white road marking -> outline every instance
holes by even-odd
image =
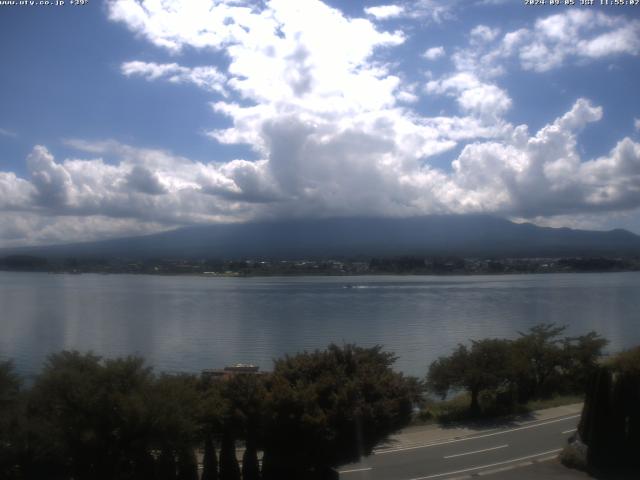
[[[462,473],[474,470],[478,470],[520,461],[525,460],[536,457],[547,455],[561,451],[562,449],[553,450],[518,458],[490,464],[474,467],[467,468],[465,469],[437,474],[421,477],[412,478],[411,480],[424,480]]]
[[[571,429],[561,432],[562,434],[566,434],[574,432],[578,429],[576,428],[572,428],[574,429]]]
[[[338,471],[339,474],[345,474],[372,470],[371,466],[366,468],[363,468],[346,470]]]
[[[508,447],[510,445],[507,444],[484,449],[468,452],[457,454],[446,456],[443,457],[446,459],[455,458],[457,457],[479,453],[495,450]]]
[[[441,445],[489,437],[527,429],[534,428],[550,424],[568,420],[580,417],[582,415],[578,414],[567,417],[552,420],[532,425],[528,425],[486,434],[466,437],[458,439],[454,439],[441,442],[409,447],[404,447],[377,452],[373,455],[382,455],[386,454],[425,448]]]

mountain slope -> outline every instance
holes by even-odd
[[[54,257],[69,256],[77,257],[162,258],[270,258],[275,259],[415,255],[505,256],[530,256],[621,255],[640,254],[640,237],[624,230],[614,230],[605,232],[541,227],[530,224],[518,224],[496,217],[480,215],[439,215],[407,218],[344,218],[243,223],[189,227],[153,235],[75,244],[0,250],[0,256],[15,253]]]

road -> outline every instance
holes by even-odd
[[[446,440],[424,445],[418,445],[381,450],[357,463],[343,466],[338,469],[341,480],[424,480],[435,479],[442,480],[475,475],[557,455],[566,443],[569,436],[574,432],[580,416],[576,414],[562,417],[523,423],[504,428],[481,431],[474,435]]]

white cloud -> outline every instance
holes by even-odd
[[[214,67],[210,66],[190,68],[178,65],[177,63],[161,64],[151,62],[132,61],[121,64],[121,72],[127,76],[141,76],[150,81],[161,79],[174,83],[192,83],[199,87],[204,89],[218,92],[225,96],[227,95],[224,85],[227,78]]]
[[[19,247],[27,245],[33,245],[52,244],[70,241],[90,241],[134,235],[141,235],[159,232],[167,229],[167,225],[151,222],[141,222],[137,219],[125,218],[116,218],[97,215],[93,216],[61,216],[53,217],[31,212],[22,212],[0,211],[0,247]]]
[[[463,206],[478,211],[492,211],[527,218],[637,208],[640,204],[640,145],[627,138],[621,139],[607,156],[591,160],[582,160],[577,149],[576,133],[588,123],[598,121],[602,116],[602,109],[594,106],[586,100],[580,98],[569,112],[529,137],[524,126],[514,129],[511,139],[501,142],[486,142],[471,144],[465,147],[457,160],[453,162],[454,170],[453,181],[465,191]]]
[[[0,172],[0,210],[19,210],[25,207],[30,203],[31,199],[35,192],[33,185],[28,181],[18,177],[13,172]]]
[[[570,9],[565,12],[552,15],[543,19],[539,19],[531,30],[521,30],[517,39],[505,36],[503,42],[506,48],[505,52],[513,51],[514,47],[519,49],[518,54],[521,64],[524,69],[542,72],[559,67],[571,58],[594,59],[621,54],[637,55],[640,50],[640,22],[620,16],[609,16],[603,13],[585,9],[579,10]]]
[[[429,48],[424,52],[422,56],[427,59],[430,60],[435,60],[440,58],[444,56],[445,54],[445,50],[443,46],[436,46],[438,47],[433,47]]]
[[[8,137],[13,137],[13,138],[17,137],[17,133],[13,132],[14,131],[7,130],[3,128],[0,128],[0,135]]]
[[[482,119],[488,123],[499,123],[501,117],[511,106],[512,102],[507,93],[495,85],[482,82],[474,74],[462,72],[451,76],[436,80],[429,81],[426,85],[426,91],[430,93],[451,95],[456,97],[458,104],[464,112]]]
[[[624,137],[604,157],[588,160],[580,157],[575,136],[589,123],[602,119],[602,109],[581,98],[568,112],[530,136],[527,127],[504,124],[492,138],[479,139],[465,146],[453,163],[450,174],[423,162],[424,157],[450,149],[456,141],[442,139],[441,132],[464,132],[464,127],[480,129],[467,119],[431,119],[419,127],[401,117],[402,111],[386,112],[397,119],[361,117],[358,127],[341,128],[316,125],[297,116],[279,117],[263,124],[260,134],[267,154],[263,160],[203,164],[159,150],[141,149],[111,141],[95,142],[71,140],[66,144],[90,152],[108,154],[118,159],[109,165],[101,159],[67,159],[59,163],[47,149],[38,145],[29,156],[30,179],[22,179],[10,173],[0,173],[0,219],[7,227],[0,244],[14,244],[19,236],[25,242],[63,241],[96,238],[113,228],[111,235],[152,231],[188,224],[275,217],[363,215],[408,215],[438,213],[494,213],[521,218],[534,218],[624,210],[640,207],[640,144]]]
[[[463,3],[458,0],[401,0],[393,4],[369,7],[364,8],[365,13],[379,21],[401,18],[417,20],[423,22],[425,21],[437,23],[441,23],[455,18],[454,12],[460,3]]]
[[[634,120],[634,126],[635,130],[640,131],[640,119],[636,118]]]
[[[437,23],[441,23],[454,18],[454,11],[457,6],[458,1],[454,0],[409,0],[407,3],[408,5],[406,9],[409,13],[409,17],[421,19],[427,19]]]
[[[471,30],[470,35],[472,42],[481,43],[487,43],[492,41],[499,35],[500,31],[499,29],[490,27],[485,25],[478,25]]]
[[[579,47],[578,54],[586,57],[595,58],[619,54],[626,54],[637,55],[640,51],[640,23],[635,23],[629,24],[610,32],[604,33],[593,38],[582,41]]]
[[[452,58],[457,69],[461,71],[469,71],[481,77],[488,78],[504,74],[506,61],[511,58],[517,58],[522,69],[540,73],[559,68],[571,61],[582,63],[618,55],[638,55],[640,51],[640,21],[623,16],[610,15],[591,9],[568,9],[564,11],[537,19],[531,27],[507,32],[500,36],[499,30],[485,25],[478,25],[471,30],[469,45],[454,52]]]
[[[381,5],[383,6],[367,7],[364,10],[365,13],[379,20],[383,20],[400,16],[405,13],[404,7],[400,5]]]
[[[110,229],[121,234],[152,231],[189,224],[277,217],[365,215],[407,215],[453,212],[487,212],[527,218],[639,207],[638,144],[624,137],[601,159],[581,159],[575,135],[587,124],[601,119],[603,110],[580,98],[570,111],[531,135],[525,125],[515,126],[504,120],[513,100],[495,80],[506,58],[518,58],[525,69],[540,70],[561,64],[570,57],[535,51],[534,30],[552,45],[566,42],[565,28],[589,43],[608,33],[633,31],[633,22],[610,17],[549,17],[529,28],[503,34],[488,26],[479,26],[470,31],[468,48],[454,52],[455,71],[431,79],[423,86],[413,83],[379,54],[406,41],[403,32],[386,32],[367,18],[351,18],[317,0],[274,0],[264,3],[189,1],[160,2],[115,0],[108,3],[109,16],[175,57],[187,49],[215,50],[224,55],[229,65],[224,73],[213,67],[188,67],[181,64],[131,61],[121,64],[123,75],[190,84],[227,96],[211,103],[212,112],[228,120],[226,126],[207,133],[220,144],[248,144],[254,151],[257,161],[199,162],[163,150],[142,148],[110,140],[66,139],[65,144],[87,158],[57,159],[45,146],[36,146],[29,156],[27,178],[0,171],[0,221],[10,225],[12,243],[22,231],[26,242],[60,241],[89,238]],[[424,93],[455,98],[460,113],[454,116],[423,116],[411,108]],[[430,165],[432,158],[447,152],[453,157],[456,146],[460,148],[449,172]],[[446,8],[444,3],[423,0],[415,3],[416,13],[429,6]],[[596,42],[585,50],[595,58],[605,50]],[[433,47],[430,56],[439,57],[441,47]],[[593,18],[598,28],[589,30]]]

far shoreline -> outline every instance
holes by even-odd
[[[322,278],[374,277],[438,277],[442,278],[451,277],[502,277],[565,274],[603,274],[638,273],[640,270],[592,270],[586,271],[576,270],[521,272],[468,272],[434,273],[375,272],[359,273],[255,273],[248,274],[236,273],[218,273],[214,274],[202,273],[139,272],[115,271],[108,272],[94,271],[83,271],[79,272],[69,271],[35,270],[18,270],[0,269],[1,273],[34,273],[56,275],[94,275],[109,276],[118,275],[164,277],[213,278]]]

